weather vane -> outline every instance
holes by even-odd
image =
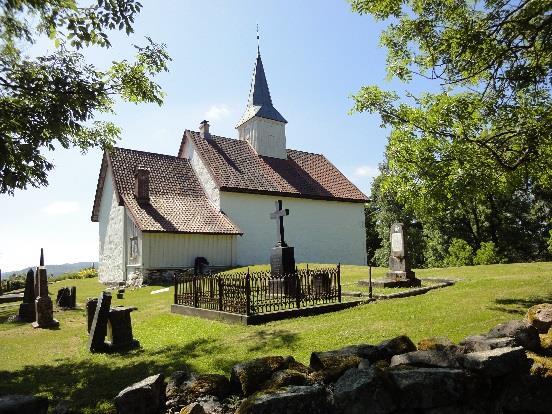
[[[260,40],[259,31],[259,26],[257,23],[256,28],[257,34],[256,38],[257,36],[258,50],[260,47],[260,42],[259,38]]]

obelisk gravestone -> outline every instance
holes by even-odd
[[[43,248],[41,250],[40,267],[37,268],[37,272],[35,275],[35,285],[37,297],[35,301],[36,317],[36,321],[31,324],[35,328],[51,328],[59,326],[59,322],[53,318],[53,303],[48,294],[48,285],[47,270],[44,264]]]
[[[393,223],[390,228],[390,236],[391,252],[389,260],[389,270],[383,283],[384,287],[406,287],[421,286],[421,281],[415,277],[415,274],[412,270],[408,253],[408,244],[405,230],[405,226],[401,223]]]
[[[17,319],[20,321],[29,322],[33,322],[36,320],[35,301],[36,297],[34,287],[34,273],[30,267],[26,275],[24,295],[23,300],[19,307],[19,311]]]

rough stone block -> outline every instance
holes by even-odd
[[[523,320],[513,320],[498,325],[489,331],[486,337],[493,338],[511,337],[516,340],[517,345],[533,351],[538,351],[540,348],[540,340],[538,330],[528,322]]]
[[[393,356],[391,359],[390,366],[407,365],[422,367],[430,367],[453,368],[460,368],[460,364],[456,361],[456,356],[444,351],[428,350],[430,351],[416,351]]]
[[[288,368],[289,365],[296,361],[291,357],[273,356],[260,358],[234,365],[231,371],[230,382],[233,390],[247,396],[261,389],[264,383],[269,380],[274,372]]]
[[[241,403],[235,414],[272,414],[276,413],[295,414],[326,414],[332,411],[325,388],[321,386],[316,385],[314,386],[291,386],[268,392],[257,393]]]
[[[462,357],[462,364],[465,368],[479,373],[486,376],[493,377],[497,377],[529,369],[529,362],[523,347],[507,347],[505,348],[498,348],[488,351],[476,352],[467,354]]]
[[[46,414],[47,412],[49,403],[47,398],[43,397],[27,395],[5,395],[0,397],[0,413],[5,414]]]
[[[122,390],[115,398],[115,404],[118,414],[159,414],[163,403],[165,392],[164,378],[163,374],[158,374],[149,377]]]

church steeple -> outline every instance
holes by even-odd
[[[287,123],[284,117],[274,108],[271,97],[261,57],[259,47],[252,78],[248,102],[248,105],[244,114],[238,123],[237,127],[238,127],[255,116],[280,122]]]
[[[261,57],[259,47],[252,78],[247,108],[236,127],[239,132],[239,138],[248,141],[258,154],[276,158],[287,158],[286,145],[285,128],[286,120],[273,105]]]

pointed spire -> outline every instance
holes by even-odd
[[[40,267],[43,267],[44,265],[44,255],[43,248],[41,248],[40,260],[39,264],[40,262]]]
[[[268,85],[266,78],[259,47],[258,46],[258,51],[249,94],[248,105],[244,114],[238,123],[238,127],[252,118],[256,116],[280,122],[287,123],[285,119],[273,106]]]

